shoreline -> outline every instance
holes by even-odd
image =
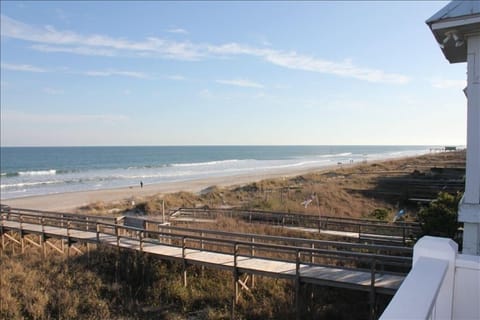
[[[16,208],[48,211],[73,212],[81,207],[98,202],[103,202],[108,203],[135,200],[141,200],[145,197],[156,195],[161,195],[183,191],[188,192],[197,193],[210,186],[227,187],[239,186],[268,179],[288,178],[309,173],[320,172],[345,168],[352,168],[363,165],[368,164],[380,163],[388,161],[395,161],[418,157],[423,155],[415,155],[413,156],[405,156],[374,160],[367,163],[363,162],[345,163],[340,165],[336,164],[306,168],[298,168],[280,169],[273,172],[243,174],[239,174],[231,176],[213,177],[192,180],[160,183],[145,185],[141,189],[138,185],[133,186],[109,189],[92,190],[40,195],[6,199],[0,199],[1,204]]]
[[[278,170],[274,172],[249,174],[242,174],[230,176],[205,178],[185,181],[170,182],[145,185],[141,188],[136,186],[107,189],[80,191],[31,196],[1,200],[1,204],[17,208],[48,211],[55,211],[72,212],[81,207],[97,202],[111,202],[132,200],[155,195],[173,193],[183,191],[188,192],[197,193],[204,189],[212,186],[225,187],[231,187],[256,182],[263,180],[270,179],[285,178],[314,172],[318,172],[356,166],[365,164],[358,162],[351,164],[321,166],[312,168]],[[378,161],[398,160],[403,158],[392,158]],[[368,162],[374,163],[379,161]]]

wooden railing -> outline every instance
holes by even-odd
[[[20,231],[25,231],[26,224],[41,226],[37,233],[49,235],[49,227],[65,228],[64,237],[73,242],[80,241],[100,242],[107,237],[114,237],[118,247],[122,240],[138,241],[139,251],[143,251],[146,245],[166,245],[182,248],[182,258],[185,259],[185,250],[192,249],[233,255],[235,260],[237,256],[258,258],[320,266],[340,266],[344,269],[362,269],[371,270],[373,278],[376,271],[398,273],[406,273],[410,269],[412,249],[405,247],[378,245],[369,245],[354,243],[314,240],[298,238],[271,236],[256,234],[236,233],[203,229],[196,229],[163,225],[155,221],[147,220],[148,228],[138,228],[110,222],[117,220],[112,217],[82,217],[41,212],[13,209],[1,213],[1,226],[3,232],[7,221],[18,222]],[[83,239],[76,235],[77,231],[88,232],[92,233],[92,238]]]
[[[420,224],[413,222],[401,222],[391,223],[377,220],[348,218],[325,216],[319,216],[291,213],[284,213],[267,211],[253,210],[215,209],[191,208],[180,208],[173,213],[171,217],[184,217],[206,219],[214,219],[220,216],[239,218],[251,223],[262,223],[288,227],[309,228],[313,229],[334,231],[358,233],[360,240],[374,240],[379,243],[398,243],[405,245],[411,240],[415,240],[420,232]]]

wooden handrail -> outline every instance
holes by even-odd
[[[163,238],[174,239],[181,239],[182,255],[185,259],[186,241],[191,240],[209,245],[229,247],[234,246],[249,249],[252,257],[267,258],[262,252],[271,252],[290,255],[298,252],[311,257],[309,263],[314,265],[313,257],[323,257],[341,260],[350,260],[367,262],[373,259],[385,265],[393,264],[406,266],[411,264],[411,257],[394,256],[378,253],[378,251],[385,250],[399,251],[399,247],[391,246],[377,246],[345,243],[341,242],[313,240],[252,234],[230,233],[226,232],[178,227],[162,226],[162,231],[147,230],[140,228],[108,223],[100,221],[95,221],[96,228],[95,233],[97,241],[100,241],[100,228],[105,227],[114,231],[103,230],[102,234],[116,236],[117,246],[120,246],[120,238],[128,238],[139,240],[141,251],[146,243],[158,244]],[[77,230],[71,224],[83,223],[87,221],[61,216],[43,216],[33,215],[35,218],[39,219],[42,226],[42,232],[45,233],[45,228],[49,220],[67,222],[67,238],[71,237],[70,230]],[[22,222],[25,216],[31,218],[32,214],[15,212],[7,215],[2,215],[2,220],[18,221]],[[354,249],[371,249],[377,253],[350,251]],[[131,231],[136,236],[121,235],[121,230]],[[280,243],[268,243],[260,242],[258,240],[294,243],[294,245]],[[337,250],[318,248],[322,246],[335,246]],[[292,259],[275,259],[292,262]],[[219,235],[227,236],[227,238],[213,237]],[[309,244],[307,248],[297,244]],[[188,235],[181,232],[193,233]],[[58,223],[52,225],[58,227]]]
[[[202,208],[195,208],[183,207],[176,210],[175,213],[182,212],[204,212],[223,213],[239,215],[261,214],[265,217],[271,216],[272,217],[285,217],[299,219],[310,219],[313,221],[321,220],[338,221],[349,221],[354,224],[359,223],[363,224],[378,225],[384,225],[388,226],[391,222],[371,219],[361,219],[357,218],[341,217],[322,215],[319,217],[315,215],[308,215],[300,213],[293,213],[291,212],[287,213],[271,211],[261,210],[250,210],[228,209],[210,208],[206,209]],[[401,227],[404,225],[411,226],[415,227],[421,225],[416,222],[397,222],[397,225],[393,225],[392,227]]]

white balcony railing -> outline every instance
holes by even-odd
[[[424,237],[418,241],[414,248],[413,267],[381,317],[380,320],[416,319],[420,320],[455,319],[467,320],[480,319],[480,256],[462,255],[457,253],[457,244],[450,239],[430,237]]]

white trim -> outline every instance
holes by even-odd
[[[460,19],[456,19],[447,21],[442,21],[436,22],[431,25],[432,30],[446,29],[451,28],[464,26],[473,24],[478,23],[480,23],[480,16],[475,16],[477,17],[469,17]]]

